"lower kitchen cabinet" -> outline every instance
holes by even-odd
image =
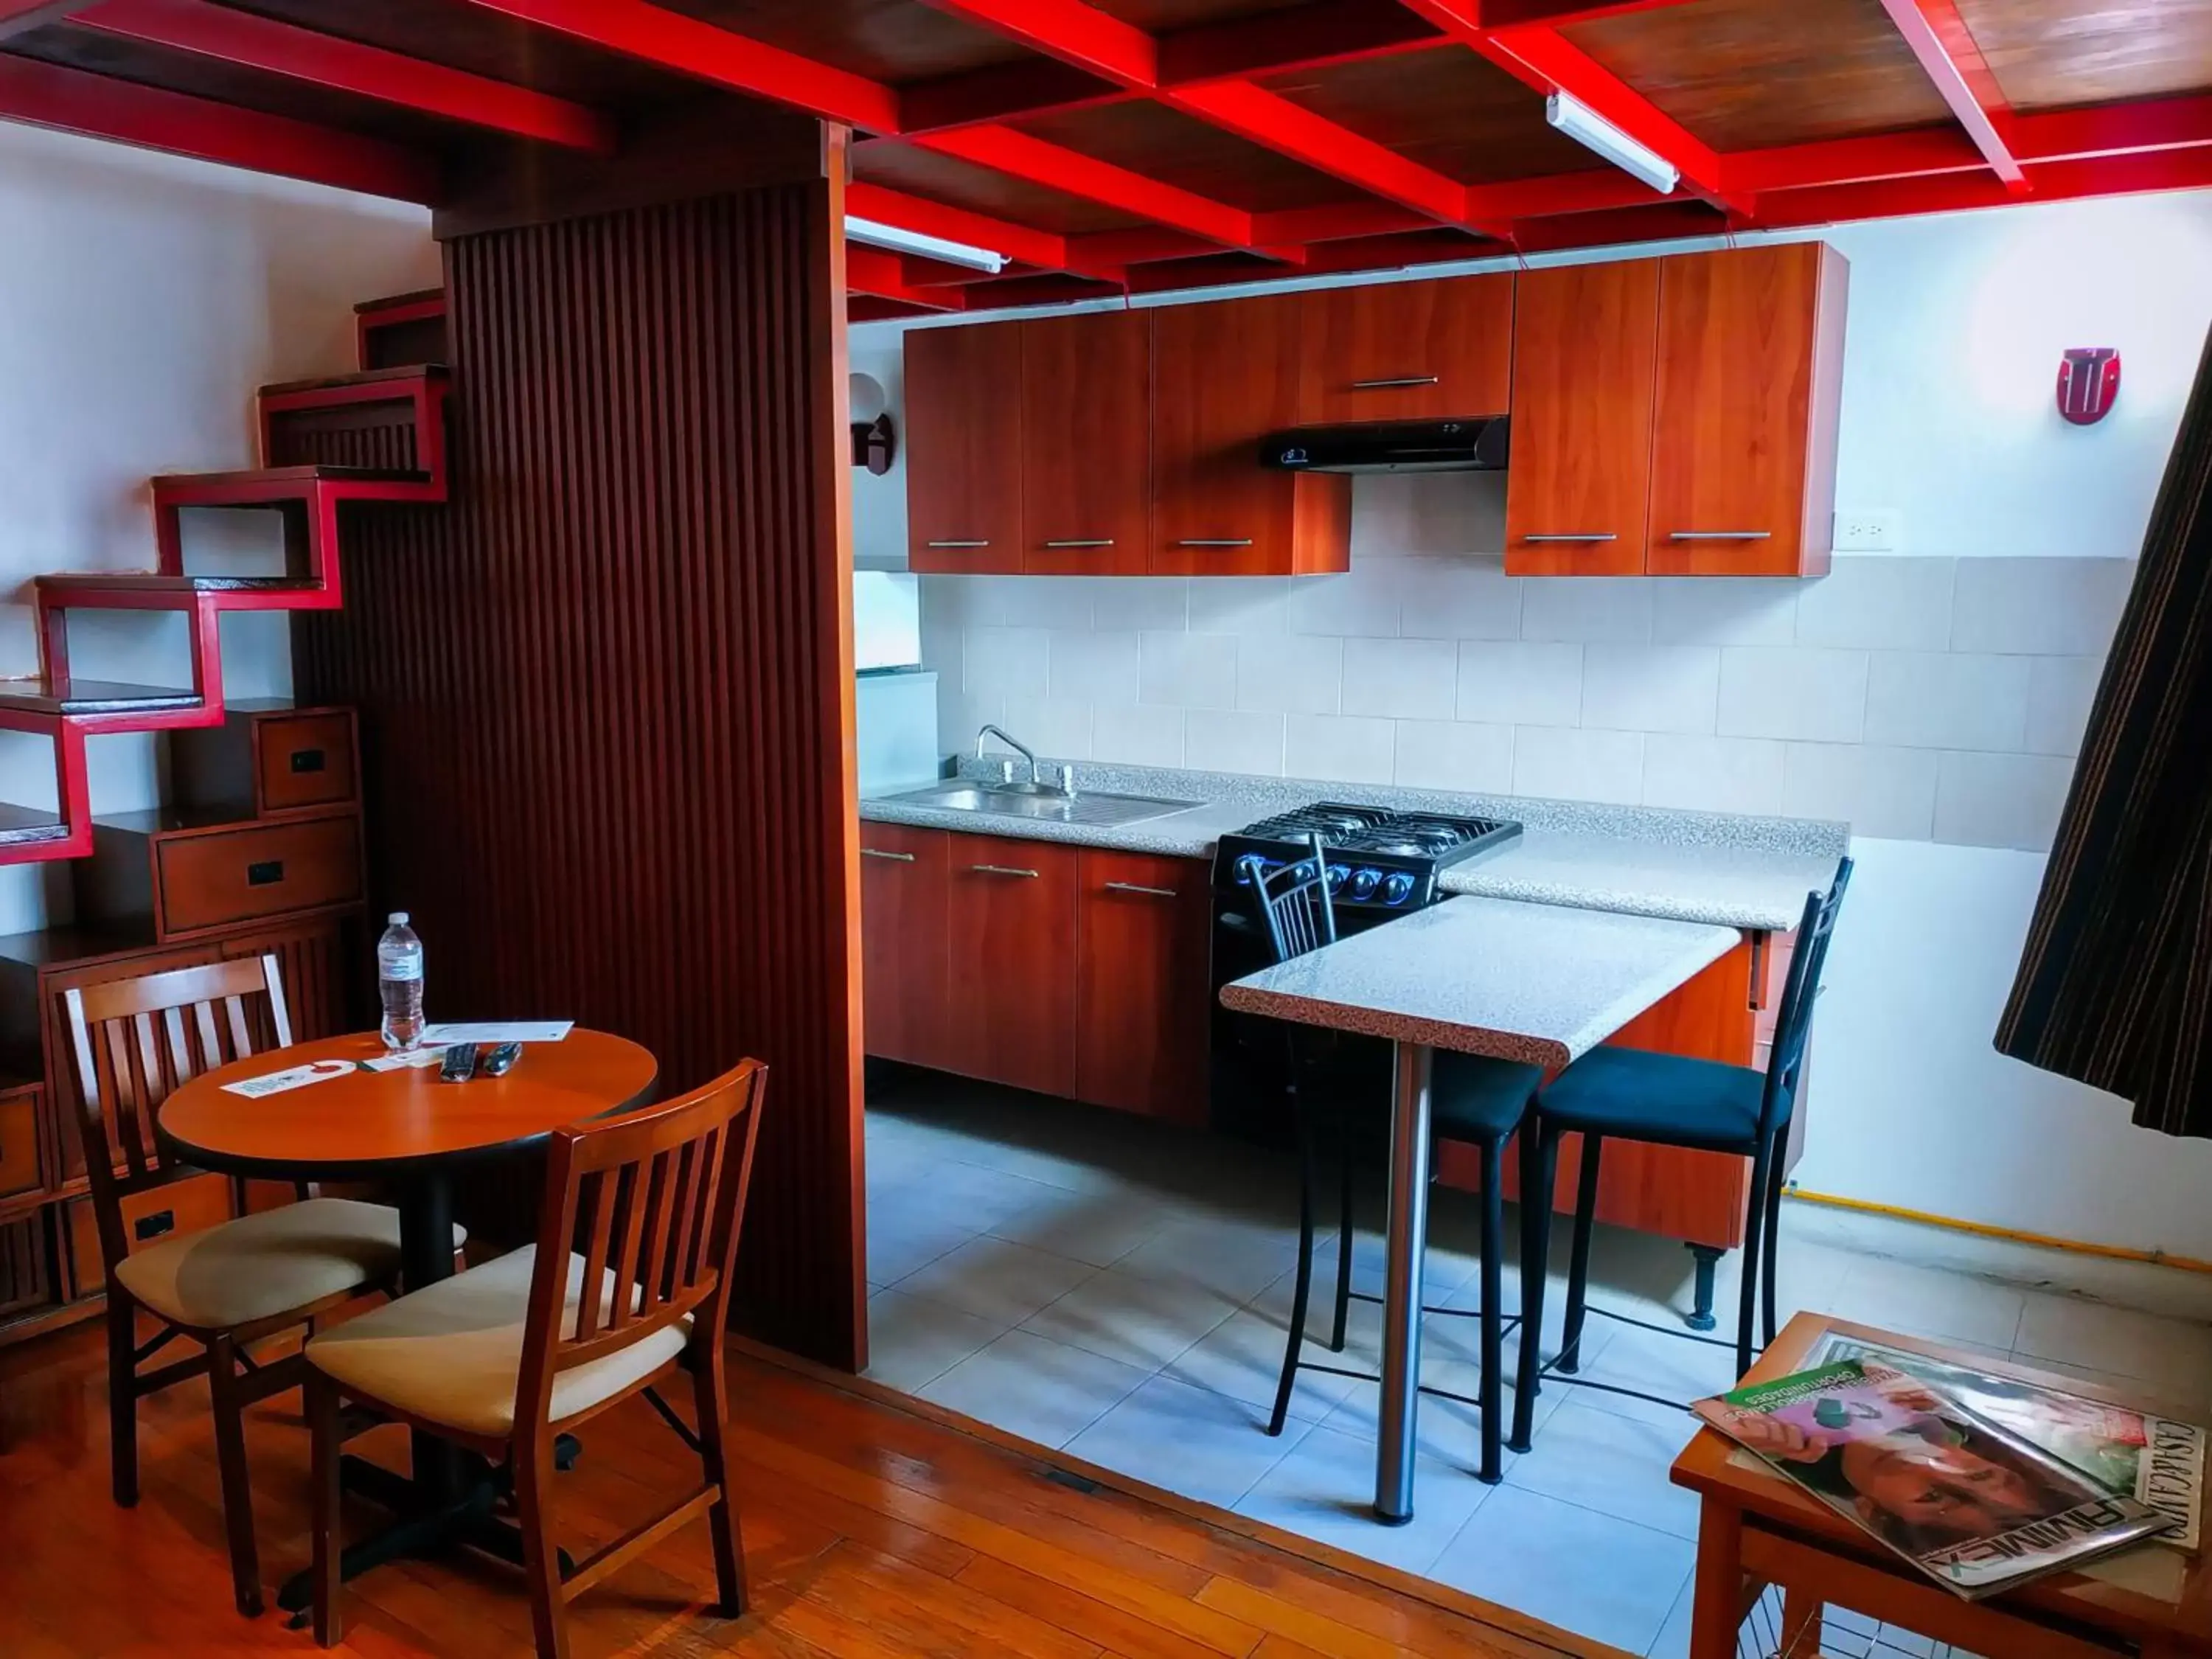
[[[1077,1097],[1091,1103],[1200,1126],[1206,1121],[1210,928],[1209,871],[1199,860],[1086,850],[1079,855],[1079,906],[1077,927],[1075,1054]]]
[[[1067,1096],[1074,1093],[1075,855],[1068,849],[1038,842],[961,834],[951,837],[948,872],[949,1068],[1043,1093]]]
[[[1209,927],[1207,867],[1203,860],[1076,848],[1044,842],[877,823],[862,824],[864,1044],[869,1054],[1116,1109],[1200,1124],[1206,1119]]]
[[[948,850],[951,837],[945,831],[863,822],[860,836],[863,1030],[865,1048],[869,1054],[923,1066],[948,1067]]]

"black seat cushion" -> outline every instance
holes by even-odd
[[[1541,1069],[1530,1065],[1441,1049],[1435,1052],[1431,1076],[1431,1117],[1433,1134],[1439,1139],[1480,1145],[1505,1139],[1521,1125],[1542,1078]]]
[[[1757,1070],[1689,1057],[1620,1047],[1598,1047],[1573,1063],[1542,1092],[1538,1107],[1547,1123],[1562,1129],[1697,1149],[1755,1152],[1764,1074]]]

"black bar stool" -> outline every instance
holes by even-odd
[[[1480,1480],[1494,1484],[1501,1478],[1503,1337],[1510,1323],[1502,1310],[1504,1227],[1502,1182],[1504,1146],[1525,1119],[1542,1074],[1534,1066],[1438,1050],[1431,1079],[1431,1126],[1436,1139],[1473,1146],[1483,1161],[1480,1310],[1430,1307],[1425,1312],[1481,1319],[1481,1396],[1476,1400],[1431,1387],[1421,1392],[1478,1406],[1483,1427]],[[1334,1032],[1286,1024],[1287,1083],[1297,1127],[1301,1169],[1299,1249],[1289,1334],[1268,1433],[1278,1436],[1283,1429],[1297,1371],[1302,1368],[1376,1382],[1372,1375],[1302,1358],[1312,1274],[1320,1141],[1331,1139],[1339,1164],[1338,1256],[1331,1351],[1342,1352],[1351,1290],[1355,1113],[1364,1106],[1381,1110],[1382,1100],[1361,1101],[1375,1081]],[[1335,941],[1337,933],[1322,840],[1315,836],[1310,857],[1270,872],[1256,854],[1241,860],[1239,872],[1255,900],[1279,964]]]
[[[1606,1045],[1592,1049],[1541,1091],[1522,1148],[1522,1320],[1512,1449],[1528,1450],[1540,1377],[1547,1375],[1667,1404],[1680,1404],[1635,1390],[1576,1378],[1585,1316],[1593,1311],[1686,1340],[1729,1346],[1726,1340],[1695,1336],[1587,1307],[1589,1260],[1603,1144],[1608,1139],[1739,1155],[1751,1159],[1739,1324],[1733,1344],[1739,1377],[1752,1366],[1755,1315],[1763,1312],[1764,1341],[1775,1338],[1777,1236],[1783,1186],[1782,1142],[1792,1115],[1824,960],[1854,865],[1845,858],[1827,892],[1808,894],[1765,1071],[1672,1054]],[[1553,1191],[1559,1139],[1571,1132],[1583,1136],[1562,1349],[1551,1365],[1542,1364],[1539,1351],[1551,1229],[1551,1205],[1527,1200]]]

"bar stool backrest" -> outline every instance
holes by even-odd
[[[1847,857],[1840,860],[1835,878],[1827,893],[1810,892],[1799,928],[1778,1017],[1761,1101],[1760,1126],[1762,1133],[1771,1133],[1788,1123],[1794,1108],[1825,960],[1842,901],[1854,867],[1853,860]]]
[[[1311,837],[1310,857],[1269,871],[1258,854],[1246,854],[1237,867],[1257,899],[1278,965],[1336,940],[1337,934],[1322,838],[1317,833]]]

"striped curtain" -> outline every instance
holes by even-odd
[[[2212,1136],[2212,340],[2208,343],[2147,534],[2134,586],[2102,679],[2013,992],[1996,1035],[1998,1050],[2131,1100],[2136,1123],[2175,1135]]]

